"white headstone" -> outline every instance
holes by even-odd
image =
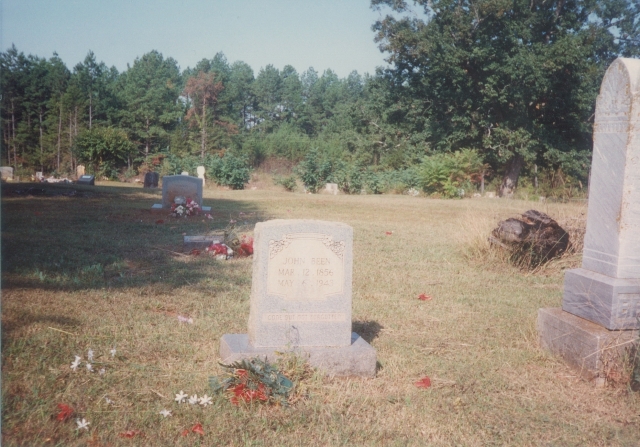
[[[0,167],[0,178],[3,180],[13,180],[13,167],[3,166],[5,167]]]
[[[257,356],[272,359],[276,352],[293,351],[308,357],[311,364],[321,368],[334,375],[357,375],[369,377],[375,375],[376,359],[375,349],[351,330],[352,265],[353,259],[353,228],[341,223],[307,220],[274,220],[257,224],[255,230],[252,286],[248,334],[226,334],[221,341],[221,358],[225,363]]]
[[[197,173],[198,178],[202,179],[203,185],[204,186],[206,185],[205,174],[205,167],[203,166],[198,166],[196,171]]]
[[[182,171],[180,175],[187,176],[189,175],[188,171]]]
[[[76,176],[79,178],[85,175],[85,166],[83,165],[78,165],[76,169]]]
[[[563,310],[602,325],[609,329],[626,329],[638,327],[637,318],[640,314],[640,60],[618,58],[609,67],[604,77],[596,104],[594,131],[594,144],[589,192],[587,224],[584,245],[582,268],[566,271]]]

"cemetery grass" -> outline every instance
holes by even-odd
[[[12,185],[2,193],[2,445],[118,446],[123,445],[385,445],[463,445],[634,446],[640,442],[640,397],[626,386],[611,382],[606,388],[596,388],[538,347],[535,323],[538,308],[561,306],[563,269],[580,261],[575,255],[532,274],[510,266],[483,247],[486,234],[498,221],[534,207],[561,221],[584,216],[584,205],[482,199],[440,200],[389,195],[381,196],[309,195],[271,190],[239,191],[205,188],[205,203],[214,207],[213,219],[196,218],[178,219],[149,212],[150,204],[159,202],[160,192],[117,184],[100,183],[96,188],[58,185],[46,186],[46,194],[31,195],[10,193],[33,185]],[[375,379],[331,379],[316,375],[303,383],[308,396],[289,407],[233,406],[225,396],[214,396],[211,407],[175,403],[175,393],[210,394],[207,377],[220,374],[217,342],[224,333],[246,333],[251,285],[251,258],[222,261],[182,254],[182,236],[220,231],[235,219],[240,231],[250,235],[255,222],[271,218],[299,218],[341,221],[354,227],[353,328],[376,348],[379,365]],[[58,404],[68,404],[76,412],[68,422],[57,421]],[[94,373],[83,368],[89,348],[95,352]],[[433,386],[422,390],[413,383],[428,375]],[[76,430],[75,417],[90,421],[89,430]],[[200,422],[205,434],[180,435]],[[76,373],[69,368],[77,354],[84,362]],[[158,413],[165,408],[173,413],[165,419]],[[179,322],[178,317],[193,318],[193,324]],[[429,295],[431,300],[418,300],[420,294]]]

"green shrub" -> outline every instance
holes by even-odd
[[[296,178],[293,174],[289,176],[274,176],[273,180],[274,184],[283,186],[287,191],[292,192],[296,190],[297,184]]]
[[[330,177],[332,170],[332,166],[329,161],[321,159],[317,149],[314,148],[309,151],[302,162],[296,167],[296,171],[308,191],[312,193],[317,193],[320,188],[325,184]]]
[[[476,151],[468,149],[464,149],[453,153],[438,153],[424,159],[420,166],[420,185],[425,192],[429,194],[437,194],[447,198],[462,197],[470,192],[473,187],[473,183],[476,183],[485,167],[480,156]]]
[[[207,157],[204,164],[209,175],[221,186],[228,186],[234,189],[243,189],[245,184],[250,180],[250,170],[248,160],[244,157],[235,155],[227,151],[223,157],[213,156]]]

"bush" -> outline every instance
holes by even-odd
[[[283,186],[287,191],[292,192],[296,190],[297,184],[296,178],[293,174],[289,176],[274,176],[273,180],[274,184]]]
[[[234,189],[243,189],[245,184],[250,180],[250,170],[248,160],[244,157],[239,156],[226,152],[223,157],[213,156],[207,157],[204,164],[212,178],[221,186],[228,186]]]
[[[477,183],[483,170],[486,169],[479,154],[475,150],[464,149],[453,153],[438,153],[424,159],[420,166],[420,185],[425,192],[429,194],[438,194],[448,198],[461,197],[470,192],[473,183]]]
[[[296,171],[308,191],[312,193],[315,193],[326,183],[330,176],[332,171],[332,166],[329,161],[321,159],[317,149],[314,148],[309,151],[302,162],[297,166]]]

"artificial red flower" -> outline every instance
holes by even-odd
[[[427,376],[425,376],[425,377],[418,381],[414,383],[415,386],[419,388],[426,388],[424,389],[431,387],[431,381],[429,377]]]
[[[391,231],[386,231],[386,235],[389,236],[393,234],[393,232]]]
[[[57,420],[62,422],[66,421],[71,418],[74,412],[73,408],[65,404],[57,404],[57,408],[60,410],[57,416],[56,417]]]
[[[222,244],[217,243],[210,245],[206,250],[212,252],[216,255],[223,254],[221,255],[226,255],[227,253],[227,247]]]
[[[194,425],[191,430],[192,432],[197,433],[203,436],[205,434],[202,426],[201,423],[198,423]]]
[[[419,295],[419,300],[426,301],[428,301],[432,299],[432,296],[428,295],[423,293]]]
[[[188,429],[186,429],[181,432],[181,436],[187,436],[190,432],[190,430]]]
[[[194,250],[191,250],[190,254],[194,256],[197,256],[201,254],[200,250],[196,249],[192,249]]]

